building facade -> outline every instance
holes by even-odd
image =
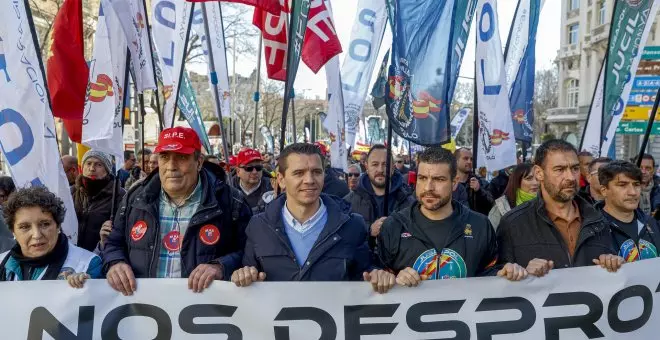
[[[606,53],[609,36],[611,19],[615,0],[557,0],[561,2],[560,46],[556,60],[558,68],[559,92],[558,107],[548,111],[545,120],[547,132],[575,143],[579,145],[602,63]],[[630,158],[638,152],[641,135],[616,135],[617,158]],[[660,37],[657,33],[657,23],[653,23],[646,46],[660,46]],[[649,151],[660,156],[660,139],[652,136]]]

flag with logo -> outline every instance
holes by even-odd
[[[84,55],[82,0],[66,0],[55,17],[47,59],[47,77],[51,98],[53,116],[63,119],[65,128],[71,140],[80,144],[81,138],[82,118],[88,75],[88,67]]]
[[[371,91],[372,101],[373,107],[377,110],[386,104],[385,96],[389,93],[388,78],[387,76],[388,72],[388,65],[389,55],[390,51],[388,50],[384,56],[382,62],[381,66],[379,70],[377,78],[373,86]]]
[[[222,14],[220,2],[206,4],[206,12],[209,23],[209,33],[216,74],[218,92],[212,94],[219,99],[221,106],[221,112],[223,117],[231,117],[231,108],[230,103],[231,99],[230,90],[225,41]],[[210,64],[210,56],[207,44],[203,18],[202,7],[196,8],[193,15],[193,23],[192,30],[200,37],[201,45],[208,63]],[[213,92],[212,80],[213,76],[209,74],[209,82],[211,91]],[[219,118],[220,113],[217,113]]]
[[[467,108],[463,108],[457,112],[451,121],[450,125],[451,127],[451,139],[454,140],[457,136],[465,122],[466,122],[470,112],[471,112],[471,109]]]
[[[191,2],[221,2],[219,1],[234,3],[238,3],[247,5],[255,7],[255,9],[260,9],[267,12],[277,15],[279,15],[281,8],[283,5],[284,0],[185,0]]]
[[[350,39],[341,70],[342,88],[343,86],[344,111],[346,126],[346,139],[348,144],[353,145],[358,128],[358,122],[362,114],[364,104],[372,74],[378,59],[380,47],[387,22],[387,9],[385,0],[358,0],[356,16],[353,24]],[[386,68],[383,75],[386,83]],[[384,83],[381,91],[384,92]]]
[[[335,57],[325,65],[328,93],[328,114],[322,124],[327,131],[331,140],[330,149],[330,154],[332,167],[338,169],[343,169],[344,173],[348,171],[347,152],[346,145],[345,124],[343,110],[344,105],[343,100],[341,77],[338,57]]]
[[[197,103],[195,93],[187,73],[184,70],[184,75],[182,78],[181,87],[179,95],[179,103],[178,105],[181,112],[191,127],[197,134],[207,153],[211,153],[211,147],[202,118],[200,109]]]
[[[450,124],[448,86],[450,75],[452,43],[452,24],[456,19],[454,15],[455,2],[451,0],[397,0],[392,2],[394,15],[393,24],[393,34],[392,57],[388,75],[388,88],[386,98],[389,121],[395,133],[412,142],[421,145],[438,145],[449,141]]]
[[[478,109],[478,140],[473,142],[477,143],[478,152],[477,167],[485,166],[489,171],[501,170],[517,163],[516,154],[516,144],[513,133],[513,125],[510,113],[510,109],[502,49],[499,31],[499,20],[496,0],[479,0],[477,7],[477,26],[481,31],[477,34],[476,57],[476,74]]]
[[[505,61],[506,83],[509,90],[509,97],[514,130],[515,140],[530,143],[533,138],[534,113],[533,108],[535,73],[535,54],[536,36],[540,12],[544,3],[544,0],[530,0],[528,1],[519,1],[510,30],[505,52]]]
[[[77,240],[78,225],[69,185],[60,160],[55,128],[43,66],[36,35],[30,10],[25,1],[1,1],[0,6],[0,148],[9,167],[13,180],[17,187],[43,185],[64,201],[66,214],[61,228],[74,244]]]
[[[630,93],[642,53],[657,13],[660,0],[621,0],[615,2],[610,29],[608,48],[605,59],[605,69],[603,85],[603,103],[601,137],[601,155],[607,155],[612,142]]]
[[[147,89],[156,89],[155,78],[153,71],[153,63],[147,27],[147,19],[146,12],[143,1],[135,0],[101,0],[104,6],[106,11],[114,10],[119,20],[126,38],[131,55],[133,71],[133,77],[137,88],[140,93]]]
[[[123,144],[122,127],[124,96],[128,95],[128,46],[119,21],[114,11],[106,11],[101,4],[98,18],[94,41],[94,47],[90,67],[88,86],[82,122],[82,143],[94,149],[114,155],[116,164],[123,164]]]

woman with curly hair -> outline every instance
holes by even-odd
[[[10,251],[0,254],[0,281],[54,280],[59,279],[66,279],[73,288],[81,288],[86,280],[90,278],[102,278],[102,261],[97,255],[71,244],[62,232],[61,225],[64,219],[66,210],[62,201],[52,193],[45,188],[37,186],[18,190],[10,196],[4,207],[3,212],[9,228],[16,240],[16,244]]]

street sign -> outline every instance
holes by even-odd
[[[616,131],[617,134],[636,135],[643,135],[647,127],[647,121],[621,121]],[[652,135],[660,135],[660,123],[654,122],[651,132]]]
[[[652,107],[632,106],[628,106],[625,110],[623,115],[622,120],[630,121],[641,120],[648,120]],[[659,120],[660,116],[656,115],[656,120]]]

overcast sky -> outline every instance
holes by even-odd
[[[560,41],[560,15],[561,5],[560,1],[546,1],[542,10],[538,30],[536,52],[537,69],[545,69],[553,67],[552,63],[556,56]],[[336,30],[345,51],[350,39],[350,34],[357,10],[357,0],[332,0]],[[305,93],[305,97],[310,98],[317,96],[324,97],[326,92],[326,80],[323,68],[316,75],[311,71],[301,61],[295,85],[296,95],[299,96]],[[506,40],[518,0],[498,0],[498,10],[500,22],[500,33],[502,44],[506,44]],[[460,72],[462,76],[473,77],[474,73],[474,23],[474,19]],[[242,75],[249,75],[256,66],[256,59],[242,58],[236,63],[236,72]],[[378,62],[370,86],[373,82],[383,56],[391,44],[391,34],[388,26],[379,53]],[[233,70],[232,57],[228,55],[229,73]],[[339,62],[343,62],[345,53],[341,53]],[[265,76],[265,67],[262,72]],[[264,62],[262,57],[262,68]]]

